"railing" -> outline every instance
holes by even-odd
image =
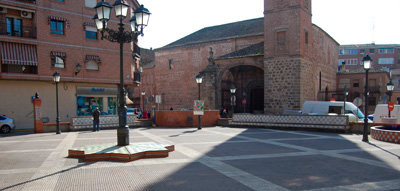
[[[36,0],[17,0],[19,1],[28,3],[32,3],[36,4]]]
[[[0,22],[0,35],[16,36],[20,37],[29,38],[36,38],[36,27],[31,26],[27,26],[23,25],[21,27],[21,31],[14,31],[14,33],[9,33],[7,30],[7,24],[4,22]]]
[[[369,86],[368,89],[370,93],[381,93],[381,87],[379,86]]]

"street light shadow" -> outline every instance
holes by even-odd
[[[76,169],[93,164],[94,163],[81,163],[76,166],[69,168],[58,171],[50,174],[46,175],[30,180],[18,183],[4,188],[2,188],[2,190],[6,190],[9,189],[26,184],[33,182],[50,177],[54,175],[60,174],[63,173]]]
[[[177,136],[183,135],[189,133],[194,133],[200,130],[197,129],[195,130],[189,131],[185,131],[179,134],[173,135],[168,136],[171,137],[179,137]]]
[[[377,145],[369,142],[368,144],[377,148],[381,149],[381,150],[386,152],[396,157],[400,160],[400,156],[396,154],[381,147],[380,147]]]

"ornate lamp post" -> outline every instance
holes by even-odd
[[[391,102],[391,97],[394,89],[394,85],[390,79],[389,84],[388,82],[386,86],[387,88],[387,93],[389,96],[389,102],[387,103]],[[388,108],[388,115],[390,119],[391,116],[391,112]]]
[[[367,55],[363,58],[363,62],[364,68],[366,72],[365,90],[364,94],[365,100],[364,105],[365,110],[364,108],[365,115],[364,120],[363,137],[362,141],[365,142],[369,142],[368,137],[368,100],[368,72],[371,67],[372,60],[369,55]]]
[[[234,107],[236,104],[236,96],[235,98],[236,87],[233,85],[230,89],[231,95],[231,99],[232,113],[232,119],[233,117],[234,111]]]
[[[347,86],[344,86],[344,102],[343,113],[345,116],[346,112],[346,102],[348,94]]]
[[[56,134],[61,134],[60,126],[59,122],[60,122],[59,116],[59,112],[58,95],[58,84],[60,81],[61,76],[59,72],[56,71],[53,75],[53,79],[56,85]]]
[[[142,108],[142,112],[144,112],[145,107],[144,106],[145,102],[144,101],[145,92],[144,89],[141,93],[142,97],[142,105],[143,103]]]
[[[119,102],[118,112],[119,118],[119,126],[117,130],[118,146],[122,146],[129,145],[129,129],[126,123],[126,104],[125,95],[124,85],[123,58],[123,44],[132,42],[136,43],[139,34],[143,34],[143,28],[147,26],[148,20],[151,13],[142,5],[134,11],[134,14],[130,20],[131,24],[132,32],[125,32],[124,29],[123,19],[126,18],[129,6],[125,1],[121,0],[116,0],[113,6],[103,0],[97,4],[95,8],[97,13],[93,19],[95,20],[97,28],[101,33],[101,39],[106,39],[112,42],[118,42],[120,45],[120,77],[119,92],[118,96]],[[114,7],[116,16],[119,20],[119,26],[118,30],[115,30],[107,28],[107,22],[109,21],[112,7]],[[107,33],[108,35],[104,34]]]
[[[196,77],[196,82],[198,85],[198,100],[200,100],[200,85],[202,82],[203,77],[201,73],[199,73]],[[200,131],[201,127],[201,115],[198,115],[198,128]]]

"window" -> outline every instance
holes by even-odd
[[[400,58],[398,61],[398,64],[400,64]]]
[[[8,35],[11,36],[22,36],[22,28],[21,23],[22,25],[21,19],[11,18],[6,18],[7,32]]]
[[[97,39],[97,29],[94,27],[86,26],[85,33],[86,39]]]
[[[359,87],[359,80],[355,80],[354,82],[353,80],[353,87]]]
[[[340,49],[339,51],[339,55],[353,55],[358,54],[358,50],[356,49]]]
[[[88,70],[99,70],[98,64],[97,62],[93,60],[89,60],[89,61],[85,63],[87,71]]]
[[[50,53],[51,59],[51,63],[53,67],[60,68],[64,68],[65,66],[65,60],[66,56],[65,52],[59,52],[51,51],[51,55]]]
[[[373,54],[375,53],[375,49],[369,49],[369,51],[372,55]]]
[[[174,68],[173,65],[173,59],[169,59],[168,63],[169,61],[169,70],[172,70]]]
[[[378,63],[379,64],[394,64],[394,58],[379,58]]]
[[[379,54],[394,54],[394,48],[380,48],[379,50]]]
[[[64,32],[64,21],[51,20],[50,23],[50,27],[51,33],[56,34],[62,34],[63,36]]]
[[[360,54],[363,54],[361,55],[365,54],[365,49],[360,49]]]
[[[279,46],[283,46],[285,45],[286,37],[286,31],[279,31],[281,32],[277,32],[277,43]]]
[[[51,62],[53,67],[60,68],[64,68],[64,59],[58,56],[55,56],[51,58]]]
[[[344,61],[346,65],[357,65],[358,63],[358,59],[356,58],[353,59],[353,58],[349,59],[340,59],[338,60],[338,64],[340,67],[343,63]]]
[[[97,1],[95,0],[85,0],[85,6],[89,8],[94,8],[96,5]]]
[[[308,32],[305,32],[305,44],[308,44]]]

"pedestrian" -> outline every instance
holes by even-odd
[[[93,112],[92,117],[93,115],[93,132],[95,131],[99,131],[100,127],[99,129],[99,122],[100,112],[98,108],[97,109],[97,106]]]
[[[228,117],[227,110],[224,108],[222,108],[222,111],[220,113],[220,117],[223,118],[227,118]]]

